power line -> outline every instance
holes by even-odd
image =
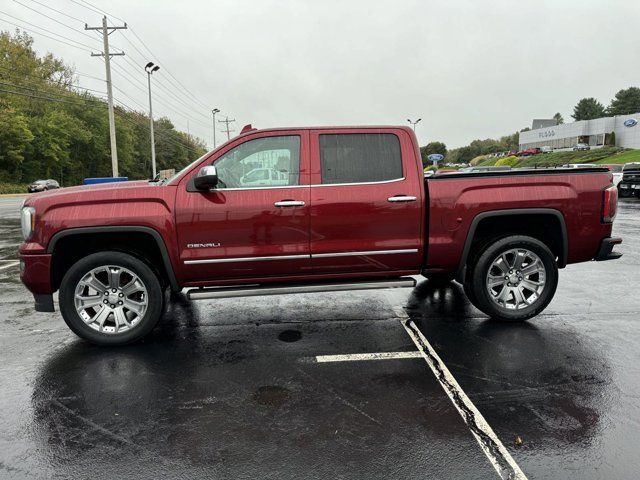
[[[180,94],[180,89],[186,93],[185,98],[202,106],[208,111],[210,107],[204,103],[184,86],[167,68],[163,66],[164,71],[171,77],[167,79]],[[126,23],[123,19],[113,14],[102,9],[96,5],[86,0],[69,0],[74,3],[96,13],[115,18]],[[159,63],[164,64],[160,60],[158,56],[154,54],[140,36],[136,33],[134,29],[129,26],[128,31],[130,31],[151,56]],[[128,43],[140,54],[143,59],[146,55],[130,41],[126,33],[123,36]]]
[[[30,28],[2,18],[0,20],[15,26],[22,29],[23,31],[28,32],[45,37],[50,39],[67,45],[90,53],[92,51],[67,42],[37,31],[34,31]]]
[[[46,8],[56,12],[68,18],[75,20],[84,24],[86,22],[76,17],[70,15],[54,8],[43,3],[37,0],[31,0],[31,1],[40,5]]]
[[[3,89],[0,89],[0,92],[38,99],[55,102],[62,103],[66,103],[74,105],[83,106],[87,106],[87,104],[83,103],[66,100],[60,99],[39,95],[34,95],[29,93],[12,91]],[[106,105],[104,101],[84,99],[85,102],[89,102],[95,104]]]
[[[18,0],[12,0],[16,3],[47,18],[61,25],[92,40],[97,40],[97,39],[83,32],[79,32],[76,28],[71,26],[52,17],[40,11],[22,3]]]
[[[16,20],[49,33],[65,39],[69,41],[87,48],[92,49],[93,47],[60,34],[52,31],[40,26],[30,22],[26,21],[15,16],[0,10],[0,14],[2,14],[12,18]]]

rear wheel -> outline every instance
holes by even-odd
[[[509,236],[501,239],[486,247],[472,267],[471,282],[466,288],[471,292],[470,301],[479,309],[496,320],[509,321],[522,321],[538,315],[547,306],[554,296],[558,280],[558,270],[554,255],[545,244],[536,239],[526,236]]]
[[[108,251],[90,255],[80,260],[71,267],[62,280],[60,291],[60,310],[67,325],[80,337],[98,345],[120,345],[136,341],[150,332],[156,324],[162,312],[164,299],[159,279],[145,263],[130,255],[119,252]]]

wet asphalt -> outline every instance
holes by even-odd
[[[542,315],[524,324],[500,324],[489,321],[467,302],[459,285],[433,286],[424,280],[414,290],[370,291],[189,302],[175,296],[161,325],[142,343],[120,348],[97,348],[74,337],[58,314],[33,313],[32,299],[20,283],[14,262],[20,237],[17,211],[22,199],[0,199],[0,478],[432,478],[500,478],[423,358],[316,363],[315,356],[359,353],[417,351],[401,323],[406,315],[414,321],[528,478],[636,478],[640,467],[640,333],[640,200],[622,201],[613,233],[624,238],[622,260],[574,265],[562,270],[556,298]]]

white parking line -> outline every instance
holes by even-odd
[[[527,478],[520,468],[479,411],[467,396],[431,345],[414,323],[405,313],[401,321],[403,326],[413,341],[430,368],[469,428],[487,457],[501,478],[510,479],[526,480]]]
[[[0,271],[3,270],[13,267],[18,265],[20,263],[17,261],[13,261],[15,262],[6,265],[0,266]]]
[[[320,363],[340,362],[359,361],[385,360],[394,359],[400,359],[421,358],[422,354],[418,351],[400,351],[396,352],[386,352],[368,353],[352,354],[314,356],[315,362]]]

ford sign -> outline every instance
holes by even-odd
[[[444,159],[444,155],[435,153],[436,154],[431,154],[427,156],[428,160],[434,162],[442,161]]]
[[[634,118],[630,118],[626,120],[623,123],[625,127],[632,127],[636,125],[637,125],[638,121]]]

